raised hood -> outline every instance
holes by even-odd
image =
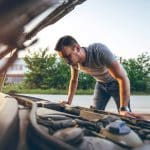
[[[8,53],[12,52],[13,49],[17,49],[11,55],[11,59],[6,65],[1,68],[0,69],[0,73],[4,72],[7,68],[8,68],[9,64],[13,62],[17,56],[18,50],[21,50],[33,44],[37,40],[32,41],[29,45],[25,45],[26,41],[31,39],[41,30],[49,25],[53,24],[54,23],[58,20],[63,17],[76,7],[78,5],[84,2],[86,0],[0,0],[0,53],[0,59],[7,55]]]
[[[23,47],[23,43],[27,40],[34,36],[35,34],[45,27],[54,23],[72,10],[74,9],[74,7],[81,3],[85,1],[86,0],[0,0],[0,43],[1,43],[15,47]],[[40,15],[39,21],[32,29],[32,30],[25,31],[27,25],[37,17],[39,16]]]

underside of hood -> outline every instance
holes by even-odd
[[[76,6],[84,2],[86,0],[0,0],[0,53],[0,59],[8,54],[13,51],[11,50],[17,49],[11,55],[12,60],[11,58],[8,63],[13,62],[17,56],[19,50],[25,49],[27,47],[31,45],[37,41],[37,39],[31,40],[36,34],[44,28],[54,23],[74,9]],[[4,72],[8,67],[6,64],[4,67],[0,68],[0,73]],[[26,45],[25,46],[25,42],[29,40],[33,41]]]

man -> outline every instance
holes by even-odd
[[[71,77],[69,86],[67,102],[66,103],[70,105],[71,104],[77,88],[78,82],[79,71],[81,71],[85,73],[90,75],[96,79],[96,83],[94,93],[94,104],[96,108],[97,109],[104,110],[111,96],[113,97],[117,106],[118,110],[121,115],[123,115],[131,117],[136,117],[136,115],[130,111],[130,83],[125,71],[121,65],[116,59],[114,55],[112,53],[104,44],[98,43],[91,44],[90,46],[86,47],[81,47],[78,43],[72,36],[67,35],[62,37],[58,40],[58,41],[55,47],[55,49],[58,53],[58,55],[64,59],[70,66],[71,70]]]

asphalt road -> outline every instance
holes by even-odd
[[[146,96],[144,95],[136,96],[132,95],[134,96],[131,96],[131,105],[132,111],[139,113],[143,113],[150,114],[150,95]],[[93,103],[92,99],[92,95],[75,95],[73,100],[72,105],[77,106],[81,106],[89,108]],[[55,95],[39,94],[24,94],[27,95],[40,98],[48,100],[54,102],[59,102],[60,100],[64,100],[68,97],[65,95]],[[106,108],[106,111],[117,112],[117,110],[114,102],[111,98]]]

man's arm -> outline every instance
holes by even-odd
[[[117,80],[119,84],[120,96],[120,107],[127,106],[128,106],[128,103],[130,99],[130,82],[125,72],[122,67],[119,63],[120,62],[114,61],[113,61],[110,66],[109,69],[109,71],[113,77]]]
[[[125,72],[119,62],[115,61],[113,61],[109,67],[109,71],[113,77],[117,80],[119,84],[120,96],[120,108],[123,107],[127,107],[130,99],[130,82]],[[119,112],[121,113],[119,114],[126,115],[130,116],[131,114],[126,111],[127,110],[123,110]]]
[[[125,72],[122,67],[119,63],[120,62],[114,61],[113,61],[110,66],[109,69],[109,71],[113,77],[117,80],[119,84],[120,96],[120,108],[123,107],[128,107],[128,105],[130,98],[130,82]],[[123,115],[129,117],[135,118],[144,119],[144,117],[138,114],[131,112],[127,111],[129,110],[123,109],[125,110],[120,110],[120,115]]]
[[[68,104],[70,105],[72,102],[74,94],[75,95],[78,84],[78,79],[79,73],[78,69],[74,68],[75,67],[70,66],[71,72],[71,76],[69,86],[68,92],[67,103]]]

